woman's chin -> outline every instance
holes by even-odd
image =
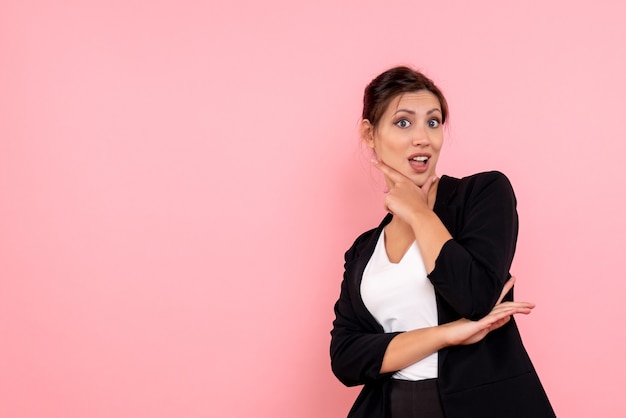
[[[416,174],[415,173],[411,176],[410,177],[413,181],[418,187],[422,188],[426,183],[433,175],[433,173],[427,172],[424,173]]]

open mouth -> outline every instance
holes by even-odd
[[[419,155],[421,156],[416,156],[410,159],[410,161],[415,162],[421,165],[426,165],[429,159],[429,157],[424,155]]]

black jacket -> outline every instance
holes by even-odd
[[[510,277],[509,271],[515,250],[518,228],[515,196],[507,178],[500,172],[487,172],[460,179],[444,176],[440,179],[434,210],[454,238],[444,244],[429,278],[435,289],[439,325],[463,318],[476,320],[486,315],[494,306],[506,280]],[[515,321],[511,321],[474,345],[448,347],[438,352],[438,381],[446,418],[534,418],[555,417],[554,413],[522,343]],[[388,418],[390,373],[381,375],[379,371],[387,345],[397,333],[386,333],[365,307],[360,295],[360,285],[363,272],[374,250],[379,235],[393,217],[388,214],[378,227],[359,236],[345,255],[345,270],[339,299],[334,307],[336,316],[331,333],[331,363],[333,371],[341,382],[349,386],[365,384],[348,417]],[[513,300],[512,290],[504,299]]]

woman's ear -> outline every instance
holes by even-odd
[[[361,138],[364,143],[365,143],[368,148],[375,149],[374,138],[374,128],[368,119],[363,119],[360,123],[359,129]]]

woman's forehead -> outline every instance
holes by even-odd
[[[387,108],[385,113],[395,113],[403,109],[415,111],[420,110],[429,111],[435,108],[439,109],[441,112],[441,106],[436,95],[427,90],[418,90],[420,91],[402,93],[391,100]]]

